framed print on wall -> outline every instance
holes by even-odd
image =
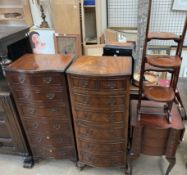
[[[173,3],[172,10],[186,11],[187,11],[187,0],[174,0]]]
[[[55,47],[56,53],[67,54],[71,54],[77,56],[75,57],[81,56],[81,49],[80,36],[75,34],[63,34],[55,33],[54,42],[55,40]]]

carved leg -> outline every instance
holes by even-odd
[[[176,158],[174,157],[171,158],[167,157],[166,156],[167,161],[168,159],[169,165],[168,167],[165,175],[169,175],[170,172],[174,166],[176,162]]]
[[[81,162],[78,161],[76,165],[79,169],[81,171],[87,166]]]
[[[32,168],[34,164],[34,160],[33,160],[32,156],[28,156],[24,158],[23,167],[26,168]]]

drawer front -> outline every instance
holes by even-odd
[[[40,145],[44,147],[47,145],[50,146],[48,145],[56,147],[71,146],[73,145],[73,136],[68,133],[64,134],[66,133],[60,133],[56,134],[52,133],[46,134],[42,133],[38,134],[39,133],[33,133],[29,132],[28,135],[29,140],[31,147],[32,147],[39,144]]]
[[[48,103],[55,101],[61,101],[62,105],[63,103],[64,105],[66,100],[64,92],[47,91],[46,92],[38,93],[36,92],[34,93],[30,91],[26,90],[24,91],[15,91],[13,92],[14,96],[14,97],[16,100],[17,101],[22,101],[26,103],[34,103],[36,101],[42,101]]]
[[[76,159],[76,155],[75,151],[73,147],[60,148],[56,149],[52,147],[45,147],[43,148],[33,147],[32,150],[33,155],[35,158],[50,159],[50,158],[55,159]]]
[[[95,79],[91,77],[89,78],[81,78],[73,76],[70,76],[71,82],[73,87],[88,89],[94,89],[92,90],[97,89],[114,90],[120,89],[127,90],[128,88],[128,82],[129,82],[128,78],[113,78]]]
[[[80,161],[87,164],[88,165],[99,167],[113,167],[124,166],[126,163],[126,159],[124,154],[117,155],[115,156],[111,156],[110,154],[106,155],[95,155],[94,153],[90,153],[82,151],[79,152],[79,157]]]
[[[101,107],[106,107],[117,106],[121,105],[126,106],[126,102],[127,100],[125,99],[128,99],[127,96],[122,96],[124,95],[118,96],[100,96],[102,95],[98,96],[97,95],[93,96],[88,96],[80,94],[74,94],[73,97],[75,103],[79,103],[81,106],[81,104],[86,106]]]
[[[18,106],[21,113],[22,113],[22,117],[25,117],[32,118],[36,116],[39,117],[56,118],[56,117],[69,118],[69,116],[67,112],[67,109],[63,106],[57,105],[59,106],[54,107],[46,106],[47,107],[40,106],[36,107],[32,105],[28,105],[20,104]],[[50,104],[53,106],[55,104],[54,102],[53,104]]]
[[[8,127],[7,127],[5,122],[0,122],[0,138],[3,138],[10,137],[10,133],[9,132]]]
[[[96,112],[80,110],[76,110],[76,115],[78,120],[91,122],[99,125],[100,124],[104,124],[108,123],[106,124],[113,123],[120,123],[124,122],[124,121],[126,117],[126,112],[113,112],[109,113],[105,112]]]
[[[104,154],[104,153],[112,155],[116,155],[116,153],[118,153],[122,154],[127,153],[127,147],[124,142],[105,144],[107,143],[95,143],[83,140],[78,139],[80,140],[78,140],[78,145],[79,149],[84,150],[88,151],[86,152],[91,152],[96,154],[97,155]]]
[[[13,148],[16,149],[16,145],[15,144],[10,136],[6,136],[8,137],[1,137],[0,140],[0,151],[1,149],[1,148],[8,147],[10,147],[11,149],[11,146],[13,150]]]
[[[115,141],[124,140],[126,136],[125,137],[125,133],[124,128],[116,127],[115,129],[112,125],[111,127],[106,129],[101,127],[93,127],[93,128],[89,126],[83,125],[82,124],[77,126],[77,135],[81,138],[89,139],[95,141],[93,140],[100,141]]]
[[[37,131],[39,133],[44,132],[45,134],[45,130],[46,131],[54,133],[61,133],[61,132],[65,133],[71,131],[71,127],[70,126],[69,121],[65,120],[61,120],[53,119],[50,120],[46,118],[47,119],[37,118],[32,118],[31,120],[29,119],[24,118],[22,121],[24,123],[24,127],[27,128],[27,131]]]
[[[52,72],[35,73],[35,74],[28,73],[12,72],[7,72],[7,78],[8,78],[11,85],[16,85],[24,87],[28,87],[28,85],[38,85],[42,86],[51,85],[55,85],[53,84],[60,85],[58,84],[62,85],[66,82],[65,81],[64,77],[62,73]]]

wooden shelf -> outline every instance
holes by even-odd
[[[150,32],[148,35],[148,39],[149,41],[154,39],[157,40],[173,40],[177,42],[180,40],[180,36],[177,35],[173,33],[167,32]]]
[[[150,65],[161,68],[175,68],[180,66],[181,64],[181,58],[178,56],[171,56],[163,55],[165,56],[155,55],[150,55],[152,56],[147,56],[147,61]]]
[[[144,89],[144,93],[145,97],[146,97],[151,100],[159,102],[169,102],[173,100],[175,96],[175,94],[173,90],[173,88],[169,87],[153,86],[147,87],[149,86],[145,86]]]

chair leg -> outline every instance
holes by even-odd
[[[169,164],[168,169],[167,167],[166,174],[164,175],[169,175],[170,172],[176,163],[176,158],[175,157],[169,158],[171,157],[166,157],[167,161],[168,159]]]

